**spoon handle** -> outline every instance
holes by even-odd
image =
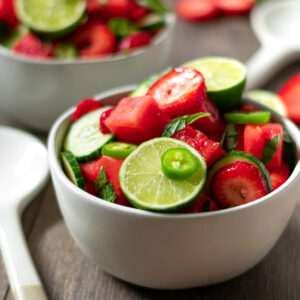
[[[27,246],[21,226],[20,219],[17,209],[9,209],[1,212],[0,235],[0,242],[3,258],[7,272],[12,292],[16,300],[47,300],[47,298],[38,275],[36,271]]]
[[[285,45],[280,45],[276,44],[270,44],[267,46],[263,46],[251,57],[247,63],[247,82],[246,86],[248,90],[259,88],[261,88],[276,72],[286,64],[292,60],[291,51],[282,47]]]

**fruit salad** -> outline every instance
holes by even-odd
[[[138,48],[148,46],[154,37],[164,26],[166,15],[169,11],[159,0],[104,0],[48,0],[44,1],[36,0],[0,0],[0,44],[16,54],[37,59],[49,59],[54,58],[58,59],[71,60],[78,58],[91,59],[105,57],[115,54],[128,54]]]
[[[104,106],[94,99],[86,99],[79,103],[72,117],[72,121],[64,140],[61,156],[63,166],[66,174],[72,182],[80,188],[104,201],[156,212],[178,212],[189,213],[214,211],[242,205],[256,200],[279,188],[287,179],[295,164],[295,145],[282,125],[273,120],[269,110],[260,110],[254,105],[244,104],[241,99],[246,79],[246,70],[243,64],[234,59],[219,57],[206,57],[191,61],[177,68],[169,68],[139,84],[128,96],[120,100],[116,107]],[[254,95],[262,97],[263,91],[254,91]]]

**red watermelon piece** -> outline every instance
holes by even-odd
[[[159,108],[155,100],[150,96],[141,96],[143,97],[125,98],[121,100],[109,117],[105,120],[105,124],[110,131],[121,141],[130,143],[139,144],[147,140],[160,136],[165,126],[170,120],[168,116]]]
[[[281,125],[276,123],[271,123],[267,124],[247,124],[245,128],[244,135],[244,151],[250,153],[254,155],[259,159],[263,158],[262,157],[265,141],[271,139],[276,135],[280,134],[280,143],[274,156],[271,162],[267,163],[266,166],[271,167],[280,167],[282,163],[283,143],[283,129]]]
[[[204,134],[188,125],[185,128],[175,133],[172,137],[176,139],[181,140],[187,143],[191,146],[195,148],[203,157],[205,160],[208,167],[215,161],[226,153],[220,146],[219,143],[211,140]]]

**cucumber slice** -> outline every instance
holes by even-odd
[[[165,23],[165,19],[163,15],[155,13],[150,13],[152,14],[148,14],[141,19],[138,23],[139,28],[142,30],[154,30],[158,28],[163,26]]]
[[[59,59],[64,59],[69,60],[76,59],[77,57],[78,52],[76,46],[73,44],[69,42],[61,42],[56,46],[55,53],[55,57]]]
[[[172,68],[170,67],[168,67],[161,72],[157,74],[155,74],[151,76],[147,79],[138,85],[136,89],[129,94],[129,97],[137,97],[146,95],[149,89],[158,79],[172,70]]]
[[[80,168],[75,156],[74,156],[72,152],[67,151],[62,153],[61,154],[61,158],[65,172],[69,179],[76,185],[80,188],[84,190],[86,190],[86,189],[83,176],[81,172]]]
[[[99,157],[101,154],[102,147],[111,140],[115,137],[111,134],[103,134],[99,129],[99,120],[102,113],[111,107],[107,106],[91,112],[83,116],[79,120],[72,124],[66,137],[64,143],[63,147],[65,151],[71,151],[75,156],[78,162],[82,163],[91,161]]]
[[[253,155],[245,152],[239,151],[235,151],[235,150],[226,154],[217,160],[210,168],[208,172],[206,187],[209,189],[212,179],[216,172],[217,172],[222,168],[230,164],[240,161],[249,163],[256,167],[261,173],[265,179],[269,193],[272,192],[273,188],[271,181],[270,175],[269,174],[263,163]]]

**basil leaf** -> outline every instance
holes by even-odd
[[[270,139],[271,140],[266,140],[265,143],[262,156],[261,161],[265,164],[271,161],[272,161],[273,158],[276,152],[280,142],[280,134],[279,134]]]
[[[235,149],[237,145],[239,137],[239,134],[237,129],[235,125],[230,123],[231,124],[228,124],[224,132],[220,142],[220,146],[224,149],[229,152]]]
[[[95,191],[97,196],[99,196],[100,193],[103,188],[107,182],[107,179],[105,169],[106,168],[102,167],[100,172],[99,173],[96,181],[95,182]]]
[[[137,0],[136,2],[141,6],[142,6],[151,10],[154,11],[158,12],[162,14],[166,14],[166,13],[170,12],[170,9],[165,6],[161,1],[157,0]]]
[[[205,113],[201,112],[191,115],[187,115],[180,117],[177,118],[168,123],[165,127],[162,134],[160,135],[163,137],[170,137],[177,132],[185,128],[185,126],[192,123],[201,118],[210,116],[210,114],[209,113]]]
[[[114,202],[116,199],[116,197],[115,192],[113,188],[112,183],[108,183],[104,185],[104,186],[101,190],[99,196],[103,199],[110,202]]]

